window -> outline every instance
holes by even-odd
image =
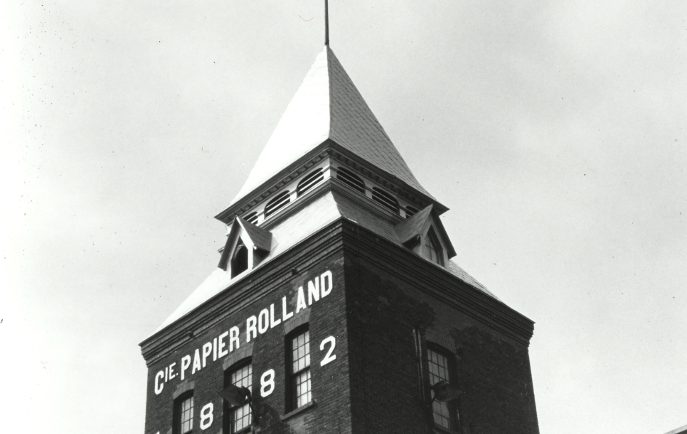
[[[248,251],[247,247],[243,244],[242,240],[239,238],[237,245],[232,257],[231,262],[231,277],[234,277],[244,271],[248,269]]]
[[[266,204],[264,214],[266,218],[275,213],[284,207],[287,206],[290,200],[290,193],[287,191],[283,191],[277,195]]]
[[[189,392],[182,395],[175,400],[174,413],[174,434],[184,434],[193,432],[193,422],[194,404],[192,392]]]
[[[396,198],[392,195],[384,190],[377,187],[372,187],[372,198],[373,200],[394,213],[398,214],[400,209],[399,204]]]
[[[431,227],[424,238],[423,236],[423,252],[425,257],[433,262],[443,266],[444,264],[443,250],[434,230]]]
[[[296,189],[298,198],[299,197],[306,193],[316,186],[320,182],[324,179],[323,170],[320,168],[313,171],[307,175],[302,178],[299,182]]]
[[[309,331],[307,328],[298,330],[288,338],[289,347],[287,367],[289,371],[288,397],[289,409],[292,410],[305,406],[312,401],[310,363],[310,352]]]
[[[251,427],[252,420],[251,406],[247,403],[240,407],[236,407],[229,409],[225,402],[225,413],[229,415],[225,420],[225,425],[224,432],[231,433],[238,433]],[[252,365],[249,360],[241,362],[231,369],[226,372],[224,382],[225,387],[232,384],[238,387],[245,387],[252,391]]]
[[[428,367],[428,375],[430,387],[440,382],[446,382],[451,384],[451,370],[450,357],[448,352],[438,348],[433,347],[427,349]],[[454,401],[443,402],[432,400],[432,411],[434,423],[437,426],[449,430],[456,430],[458,422],[458,414]]]
[[[365,185],[362,179],[355,174],[351,171],[340,166],[337,170],[337,178],[350,188],[364,194],[365,190]]]

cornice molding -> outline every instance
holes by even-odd
[[[328,139],[266,181],[260,186],[215,216],[215,218],[227,224],[237,215],[242,215],[265,200],[270,196],[300,176],[317,163],[327,157],[331,157],[357,170],[362,174],[379,185],[383,186],[411,203],[416,203],[422,208],[430,204],[435,204],[439,216],[449,209],[436,200],[408,185],[400,179],[386,172],[338,144],[334,140]]]
[[[331,141],[327,140],[313,149],[266,181],[260,186],[215,216],[215,218],[225,223],[232,220],[234,216],[243,214],[265,200],[271,195],[294,180],[328,155],[330,151],[327,149]]]
[[[533,334],[533,321],[496,299],[476,288],[439,266],[423,259],[412,252],[363,227],[342,217],[284,252],[269,263],[225,289],[169,326],[142,341],[140,347],[148,367],[165,357],[195,337],[201,335],[233,313],[248,306],[293,280],[294,273],[327,260],[337,253],[342,254],[345,264],[347,256],[354,255],[397,278],[414,288],[527,346]]]
[[[233,313],[250,305],[272,292],[281,288],[295,277],[294,271],[298,274],[304,269],[325,261],[336,253],[343,251],[341,232],[341,220],[337,220],[281,254],[269,263],[228,287],[170,325],[147,338],[140,343],[141,351],[148,366],[167,356],[187,342],[203,333]]]
[[[449,209],[436,200],[425,195],[396,177],[386,172],[350,151],[337,144],[336,142],[332,142],[332,151],[331,158],[336,161],[344,163],[348,166],[354,168],[370,180],[386,188],[407,201],[418,204],[420,209],[430,204],[435,204],[440,215]]]
[[[385,271],[415,288],[522,343],[528,345],[533,334],[534,322],[505,304],[469,284],[440,266],[427,261],[408,250],[354,223],[345,221],[343,231],[344,256],[355,254],[363,261]]]

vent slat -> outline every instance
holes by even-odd
[[[297,186],[297,196],[299,197],[307,192],[313,188],[323,180],[324,178],[323,170],[320,168],[310,173],[301,179]]]
[[[280,193],[266,204],[264,214],[266,218],[275,213],[288,204],[290,200],[290,195],[288,191],[284,191]]]
[[[407,205],[405,208],[406,218],[411,217],[416,214],[419,210],[413,206]]]
[[[389,193],[377,187],[373,187],[372,192],[372,199],[379,204],[395,213],[399,214],[400,208],[399,203],[395,197]]]
[[[243,219],[253,224],[257,224],[258,219],[258,215],[257,211],[254,211],[245,215],[244,215]]]
[[[348,186],[357,191],[364,194],[365,192],[365,185],[362,179],[349,170],[342,167],[337,168],[337,179],[338,179]]]

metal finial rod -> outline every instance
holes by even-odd
[[[325,0],[325,45],[328,46],[329,44],[329,27],[328,0]]]

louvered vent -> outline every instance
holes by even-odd
[[[311,172],[302,178],[299,182],[296,189],[298,197],[308,192],[323,180],[324,176],[323,169],[319,168]]]
[[[394,196],[387,192],[377,187],[373,187],[372,192],[372,199],[384,207],[395,213],[399,214],[399,204],[397,200]]]
[[[357,191],[364,194],[365,190],[365,185],[362,179],[349,170],[342,167],[337,168],[337,179],[338,179],[348,186]]]
[[[415,208],[409,205],[405,207],[405,213],[407,218],[411,217],[417,213],[418,211],[419,210]]]
[[[244,219],[245,220],[253,224],[257,224],[258,219],[258,215],[257,211],[253,211],[253,212],[247,214],[243,217]]]
[[[288,191],[284,191],[280,193],[266,204],[264,214],[266,218],[275,213],[286,206],[287,206],[290,200],[290,195]]]

